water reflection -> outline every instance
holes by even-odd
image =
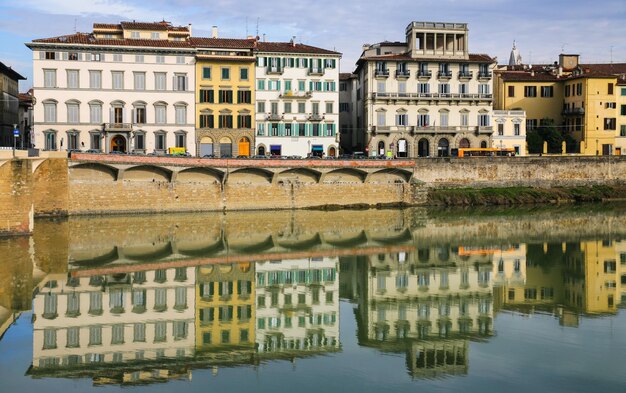
[[[552,314],[562,326],[577,327],[583,317],[615,314],[626,301],[626,265],[625,216],[620,209],[591,214],[567,211],[547,216],[542,210],[511,220],[505,215],[434,215],[421,210],[381,210],[357,212],[288,212],[72,219],[68,221],[38,221],[32,238],[0,240],[0,251],[13,262],[1,264],[4,274],[0,286],[2,334],[20,311],[29,310],[32,287],[33,343],[32,365],[27,374],[34,377],[91,378],[95,384],[141,384],[191,378],[194,369],[230,366],[257,366],[263,362],[341,353],[339,297],[355,304],[358,345],[405,356],[408,374],[414,378],[436,378],[469,373],[470,342],[489,342],[497,330],[496,316],[502,312],[530,314],[536,312]]]

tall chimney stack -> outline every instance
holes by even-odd
[[[211,33],[211,37],[214,38],[218,38],[218,27],[216,26],[212,26]]]

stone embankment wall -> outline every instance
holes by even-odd
[[[173,158],[79,154],[74,154],[70,160],[61,158],[8,160],[0,163],[0,233],[27,233],[33,216],[51,216],[134,213],[288,209],[382,206],[416,206],[431,203],[433,194],[451,189],[475,189],[529,187],[543,188],[594,186],[614,186],[616,190],[626,189],[626,157],[536,157],[452,158],[405,160],[258,160]],[[619,198],[626,195],[612,195]]]

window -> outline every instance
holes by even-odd
[[[102,72],[98,70],[90,70],[89,73],[89,78],[90,82],[89,83],[89,87],[92,89],[99,89],[101,88],[102,76]]]
[[[616,118],[604,118],[604,130],[616,130]]]
[[[135,135],[135,149],[138,150],[145,150],[145,133],[141,132],[136,132]]]
[[[248,68],[240,68],[240,80],[248,80]]]
[[[239,103],[243,103],[250,104],[251,102],[251,91],[247,90],[240,90],[238,91],[237,92],[237,102]]]
[[[504,134],[504,124],[502,123],[498,123],[497,127],[498,129],[498,134],[499,136],[503,136]]]
[[[379,81],[377,84],[377,92],[382,93],[386,92],[385,91],[385,87],[386,83],[383,81]]]
[[[45,59],[48,60],[54,60],[56,57],[56,52],[45,52]]]
[[[56,70],[52,69],[44,69],[44,87],[48,88],[52,88],[56,87]]]
[[[201,114],[200,117],[200,128],[214,128],[214,115],[205,114]]]
[[[469,113],[465,112],[461,112],[460,114],[461,120],[461,126],[465,127],[469,126]]]
[[[124,342],[124,324],[114,324],[116,325],[112,325],[111,338],[111,344],[115,345],[116,344],[123,344]]]
[[[155,61],[157,64],[161,64],[165,63],[165,56],[161,55],[156,55],[155,60]]]
[[[151,32],[151,39],[156,40],[160,39],[160,33],[158,32]]]
[[[521,125],[518,123],[514,123],[514,134],[515,136],[519,136],[521,132]]]
[[[333,103],[331,102],[327,102],[326,105],[326,112],[324,113],[332,114],[333,112]]]
[[[221,79],[224,80],[229,80],[230,78],[230,68],[224,67],[222,67],[221,70]]]
[[[102,61],[104,60],[104,56],[99,53],[91,53],[90,56],[90,60],[93,61]]]
[[[419,114],[418,117],[418,126],[421,127],[428,127],[429,125],[429,115],[427,114]]]
[[[541,97],[553,97],[553,86],[542,86],[541,89]]]
[[[68,123],[72,123],[74,124],[79,123],[79,104],[77,103],[71,102],[73,103],[67,103],[67,121]]]
[[[205,89],[201,89],[199,93],[200,95],[199,102],[202,103],[213,103],[214,101],[214,91],[212,90]]]
[[[144,63],[144,55],[137,54],[136,56],[135,54],[135,62],[138,63]]]
[[[612,83],[608,83],[607,90],[607,94],[609,95],[613,95],[614,93],[614,84]]]
[[[43,103],[44,109],[44,122],[48,123],[52,123],[56,122],[57,106],[56,102],[49,101]]]
[[[479,88],[478,90],[479,94],[484,95],[489,95],[490,93],[490,85],[488,84],[479,84]]]
[[[185,57],[183,56],[177,56],[176,59],[176,63],[179,64],[185,64]]]
[[[527,130],[532,130],[536,128],[537,128],[538,122],[538,120],[536,119],[527,119],[526,122],[526,126]]]
[[[298,113],[305,113],[305,103],[303,102],[299,102],[298,105]]]
[[[298,90],[303,92],[304,90],[305,92],[305,84],[306,86],[305,80],[298,80]]]
[[[429,94],[430,92],[430,85],[427,83],[419,83],[418,86],[418,92],[424,94]]]
[[[460,83],[459,86],[459,94],[468,94],[469,92],[469,84],[467,83]]]
[[[116,62],[121,62],[123,61],[123,57],[122,54],[114,54],[113,57],[113,61]]]
[[[515,97],[515,86],[513,86],[509,85],[508,88],[508,97]]]
[[[90,326],[89,329],[89,344],[90,346],[95,345],[101,345],[102,343],[102,327],[100,326]]]
[[[139,39],[140,37],[140,33],[137,31],[132,31],[131,34],[131,38],[134,39]]]
[[[396,117],[396,125],[399,126],[407,126],[408,124],[408,115],[406,114],[397,114]]]
[[[177,287],[175,290],[175,300],[174,309],[179,310],[183,310],[187,308],[187,288],[185,287]],[[185,147],[183,146],[177,146],[180,147]]]
[[[626,125],[621,125],[620,128],[620,136],[622,137],[626,137]]]
[[[264,113],[265,111],[265,102],[261,101],[257,102],[257,112],[260,113]]]
[[[622,116],[626,116],[626,105],[621,105],[620,108],[620,115]]]
[[[340,103],[339,106],[339,111],[342,112],[350,112],[350,104],[348,103]]]
[[[166,341],[167,329],[167,322],[165,321],[158,321],[155,323],[155,327],[154,342],[162,342]]]
[[[186,106],[178,105],[176,106],[175,107],[175,124],[182,125],[186,124],[187,116],[187,110]]]
[[[163,132],[158,132],[156,133],[155,134],[155,149],[158,150],[165,150],[167,149],[166,138],[166,134]]]
[[[202,70],[202,78],[205,79],[211,79],[211,67],[203,67]]]
[[[386,123],[386,113],[381,111],[377,113],[377,125],[380,126],[384,126]]]
[[[237,128],[251,128],[251,116],[249,115],[238,115],[237,118]]]
[[[133,333],[133,341],[136,342],[145,342],[146,338],[145,334],[146,326],[144,323],[136,323],[134,324]]]
[[[155,78],[155,90],[166,90],[166,73],[158,72],[154,72]]]
[[[102,134],[98,132],[94,132],[90,133],[90,148],[96,150],[101,150],[101,140]]]
[[[185,74],[175,74],[174,79],[174,90],[179,91],[186,91],[187,89],[187,75]]]
[[[480,127],[486,127],[490,125],[490,118],[488,114],[479,114],[478,119],[478,123]]]
[[[442,94],[449,94],[450,92],[450,85],[447,83],[440,83],[439,86],[439,93]]]
[[[232,90],[219,90],[219,103],[232,103],[233,101],[233,94]]]
[[[284,113],[291,113],[292,109],[292,105],[291,102],[285,102],[284,105]]]
[[[524,89],[524,96],[527,97],[536,97],[537,95],[537,87],[535,86],[525,86]]]
[[[155,105],[155,123],[158,124],[165,124],[166,122],[166,106],[164,105]]]
[[[232,115],[219,115],[218,120],[218,127],[221,128],[233,128],[233,119]]]
[[[67,70],[67,87],[70,88],[79,88],[79,71],[77,70]]]
[[[145,124],[146,122],[146,110],[145,106],[141,105],[142,106],[136,106],[134,110],[134,118],[133,120],[135,124]]]
[[[347,84],[344,82],[340,82],[339,90],[342,91],[347,91]]]
[[[440,112],[440,126],[443,127],[448,127],[448,122],[449,116],[448,112]]]
[[[122,71],[112,71],[112,89],[123,89],[124,87],[124,78],[123,80],[124,72]]]
[[[145,90],[145,72],[134,72],[134,89],[137,90]]]

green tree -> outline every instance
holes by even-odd
[[[564,139],[563,135],[556,128],[554,124],[554,120],[545,118],[541,120],[542,125],[533,130],[527,131],[527,141],[530,154],[538,154],[543,152],[543,145],[546,141],[548,145],[548,153],[557,154],[562,153],[562,143]]]

